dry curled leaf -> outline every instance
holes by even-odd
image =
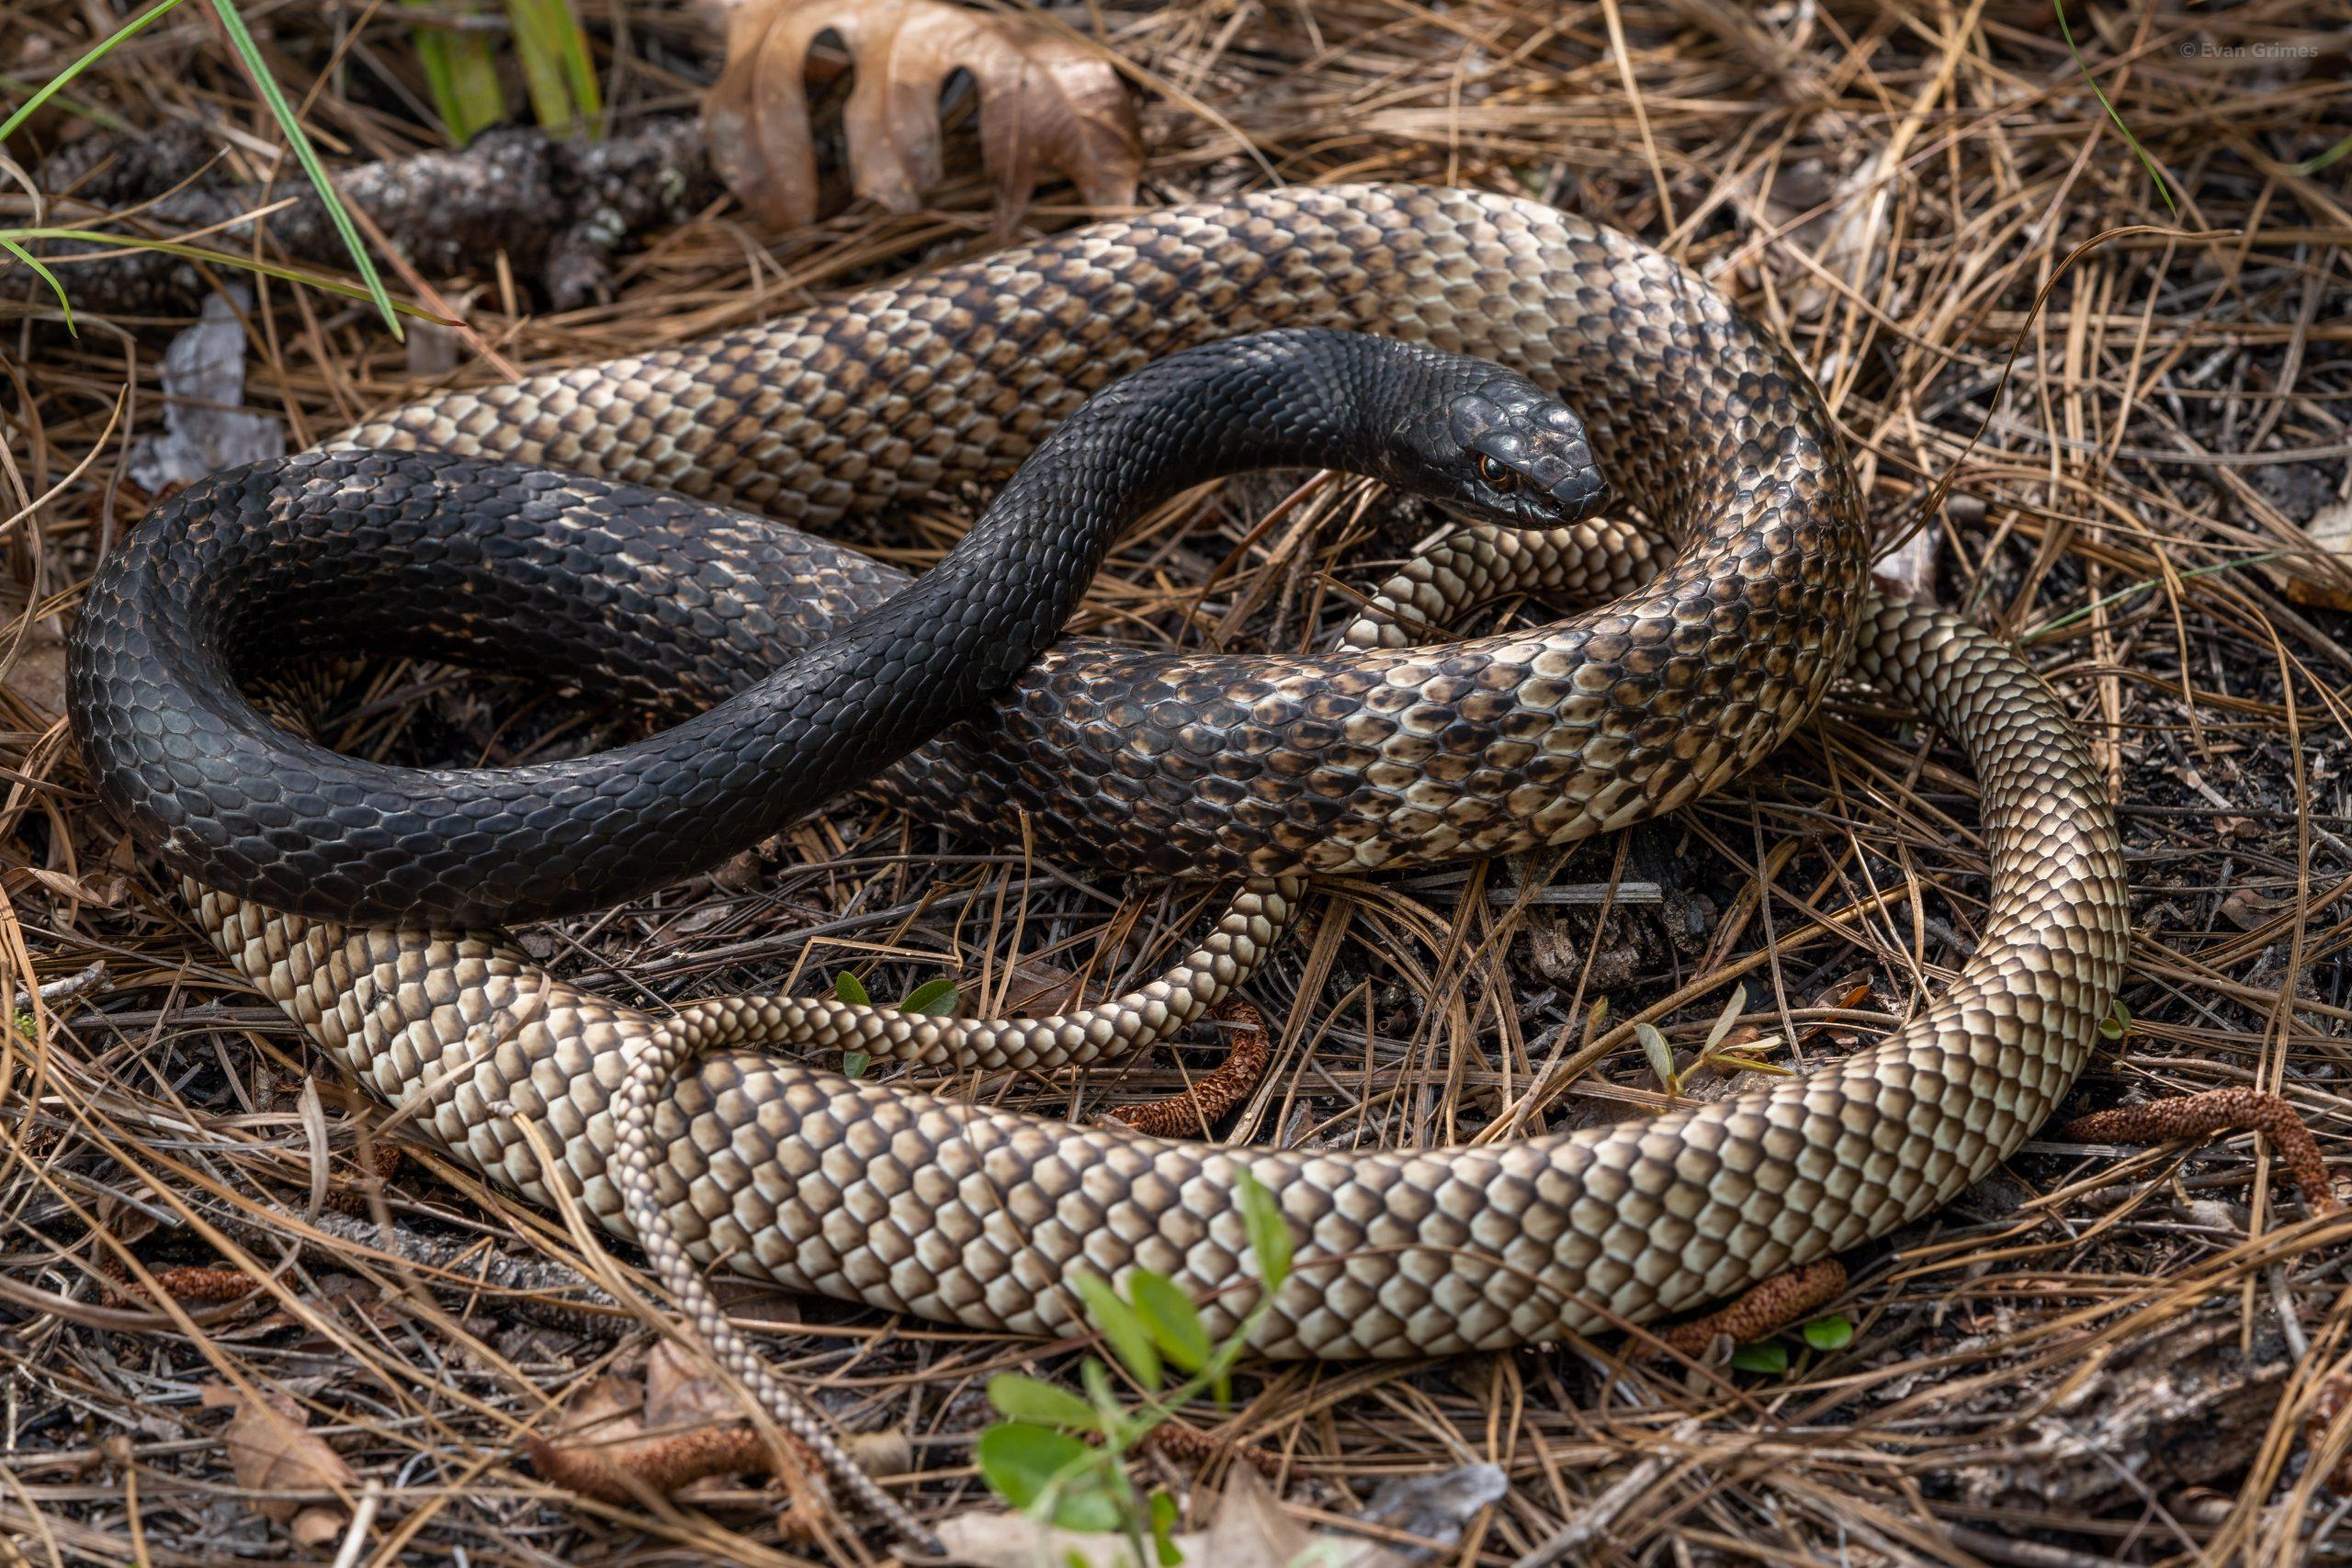
[[[994,1010],[999,1016],[1043,1018],[1078,1010],[1082,999],[1085,977],[1037,958],[1014,963],[1001,999]]]
[[[1059,170],[1093,206],[1125,205],[1134,201],[1143,157],[1134,107],[1112,62],[1081,39],[1043,21],[971,11],[937,0],[740,0],[728,11],[727,62],[702,111],[713,162],[730,187],[757,217],[786,228],[808,224],[817,217],[819,191],[815,139],[805,82],[811,47],[822,34],[835,34],[855,62],[855,80],[842,114],[853,188],[895,213],[918,210],[922,192],[944,177],[940,96],[952,73],[967,70],[978,89],[981,157],[995,178],[1000,209],[1010,213],[1025,205],[1044,169]]]
[[[231,1406],[235,1412],[221,1438],[239,1485],[254,1495],[248,1503],[271,1522],[286,1526],[295,1542],[314,1549],[340,1537],[350,1523],[350,1510],[338,1504],[309,1501],[288,1495],[324,1492],[349,1495],[359,1490],[359,1480],[343,1458],[305,1427],[299,1404],[285,1395],[254,1392],[217,1382],[201,1389],[202,1403],[209,1407]]]

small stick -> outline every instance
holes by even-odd
[[[99,959],[74,976],[41,984],[38,988],[38,996],[44,1004],[53,1005],[103,987],[108,979],[108,971],[105,961]],[[11,1014],[24,1011],[31,1006],[32,994],[21,987],[14,989]]]

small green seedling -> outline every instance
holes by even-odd
[[[975,1453],[981,1475],[1002,1498],[1037,1522],[1072,1531],[1124,1534],[1138,1561],[1172,1568],[1183,1561],[1172,1539],[1178,1506],[1163,1489],[1141,1496],[1125,1474],[1123,1460],[1145,1436],[1205,1391],[1222,1405],[1229,1403],[1231,1370],[1269,1313],[1291,1267],[1291,1239],[1286,1223],[1269,1190],[1245,1172],[1238,1181],[1238,1199],[1261,1285],[1257,1300],[1239,1325],[1221,1342],[1212,1342],[1194,1303],[1170,1278],[1144,1269],[1130,1271],[1124,1297],[1099,1275],[1076,1274],[1069,1280],[1096,1330],[1144,1397],[1132,1409],[1121,1400],[1103,1360],[1089,1356],[1080,1367],[1083,1395],[1023,1374],[999,1374],[987,1385],[989,1401],[1006,1419],[982,1431]],[[1167,1387],[1171,1370],[1183,1380]]]
[[[1734,1369],[1770,1376],[1785,1375],[1792,1362],[1786,1340],[1777,1337],[1744,1344],[1736,1349],[1729,1363]],[[1805,1323],[1797,1332],[1809,1348],[1823,1353],[1842,1349],[1852,1342],[1856,1330],[1852,1321],[1841,1314],[1832,1314]]]
[[[1650,1023],[1641,1022],[1634,1025],[1634,1033],[1645,1053],[1648,1064],[1668,1097],[1679,1097],[1681,1091],[1682,1076],[1675,1067],[1672,1049],[1663,1033]]]
[[[1835,1314],[1810,1321],[1801,1330],[1802,1336],[1814,1349],[1826,1353],[1843,1348],[1851,1343],[1855,1334],[1855,1325],[1843,1314]]]
[[[1792,1076],[1793,1068],[1764,1058],[1759,1053],[1778,1047],[1781,1037],[1775,1035],[1728,1045],[1724,1042],[1747,1009],[1747,989],[1744,984],[1735,987],[1698,1053],[1694,1066],[1705,1066],[1726,1076],[1746,1070],[1775,1076]],[[1645,1021],[1634,1026],[1634,1034],[1668,1097],[1679,1097],[1690,1074],[1674,1069],[1672,1048],[1661,1032]]]

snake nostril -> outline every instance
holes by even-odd
[[[1574,471],[1553,486],[1552,496],[1558,512],[1572,519],[1580,520],[1598,510],[1605,494],[1605,487],[1591,470],[1580,468]]]

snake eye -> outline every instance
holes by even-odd
[[[1516,486],[1519,475],[1514,470],[1492,456],[1481,456],[1479,459],[1479,472],[1487,482],[1498,491],[1509,491]]]

